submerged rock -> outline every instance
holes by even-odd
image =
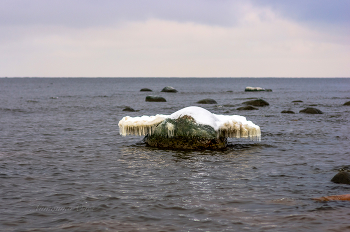
[[[344,195],[339,195],[327,196],[319,198],[313,198],[313,200],[320,201],[350,201],[350,194],[346,194]]]
[[[238,110],[258,110],[258,108],[251,106],[243,106],[245,107],[240,107],[236,109]]]
[[[124,108],[123,111],[134,112],[136,111],[132,108],[128,106]]]
[[[350,184],[350,173],[345,171],[342,171],[338,173],[330,180],[335,183],[346,184]]]
[[[152,92],[152,90],[148,88],[143,88],[139,91]]]
[[[203,99],[197,102],[199,104],[217,104],[217,103],[214,99],[206,98],[208,99]]]
[[[296,113],[290,110],[284,110],[280,113],[290,114],[294,114]]]
[[[347,102],[342,105],[346,106],[350,106],[350,101]]]
[[[299,111],[299,113],[314,114],[322,114],[324,113],[320,110],[315,108],[309,107],[307,108],[306,108],[302,110]]]
[[[243,104],[254,106],[266,106],[270,104],[264,100],[260,99],[255,99],[257,100],[254,100],[243,102]]]
[[[178,92],[176,89],[170,86],[166,86],[168,87],[164,87],[161,91],[162,92],[170,92],[174,93]]]
[[[148,102],[166,102],[166,99],[162,97],[154,95],[149,95],[148,97],[147,95],[145,101]]]

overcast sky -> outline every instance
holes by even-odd
[[[350,77],[350,0],[180,0],[0,0],[0,77]]]

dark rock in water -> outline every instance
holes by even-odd
[[[174,93],[179,92],[177,90],[170,86],[166,86],[168,87],[164,87],[161,91],[162,92],[170,92]]]
[[[212,99],[206,98],[208,99],[204,99],[197,102],[199,104],[217,104],[217,102],[213,99]]]
[[[198,124],[195,121],[191,116],[186,115],[177,119],[170,119],[168,118],[162,122],[156,127],[151,135],[145,136],[144,141],[146,143],[150,146],[155,147],[175,149],[186,149],[190,150],[197,149],[221,149],[227,147],[227,139],[224,137],[217,137],[217,133],[214,128],[208,125]]]
[[[296,113],[290,110],[284,110],[280,113],[293,114],[294,114]]]
[[[152,92],[152,90],[148,88],[142,88],[140,91]]]
[[[304,101],[298,100],[294,100],[296,101],[292,101],[292,103],[302,103]]]
[[[299,111],[299,113],[316,114],[322,114],[324,113],[320,110],[315,108],[310,107]]]
[[[243,104],[255,106],[265,106],[269,105],[269,103],[261,99],[255,99],[257,100],[246,101],[248,102],[243,102]]]
[[[240,107],[236,109],[238,110],[257,110],[259,109],[252,106],[243,106],[245,107]]]
[[[124,108],[123,111],[134,112],[136,111],[132,108],[128,106]]]
[[[345,171],[341,171],[332,178],[331,181],[335,183],[346,184],[350,184],[350,173]]]
[[[346,106],[350,106],[350,101],[347,102],[343,104]]]
[[[148,95],[150,96],[146,96],[146,102],[166,102],[166,99],[162,97],[154,95]]]

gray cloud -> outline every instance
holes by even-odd
[[[205,24],[230,25],[235,17],[231,16],[231,6],[233,5],[230,1],[194,0],[188,1],[180,0],[176,1],[170,0],[151,0],[147,1],[137,0],[129,1],[123,0],[115,1],[99,0],[101,1],[83,0],[52,0],[48,1],[42,0],[6,0],[0,2],[0,21],[2,25],[20,25],[47,24],[62,25],[72,27],[107,26],[122,21],[137,21],[155,18],[185,22],[195,22]]]
[[[290,18],[297,21],[301,21],[313,23],[340,24],[350,24],[350,1],[348,0],[294,0],[290,1],[272,0],[251,0],[254,5],[260,6],[269,7],[275,11],[280,13],[282,16]]]
[[[75,28],[101,26],[110,26],[122,21],[137,21],[155,18],[183,22],[191,22],[210,25],[231,26],[235,24],[241,15],[237,9],[239,4],[245,4],[249,3],[248,1],[238,0],[221,0],[217,1],[213,0],[149,0],[145,1],[141,0],[134,0],[130,1],[124,0],[101,0],[97,1],[93,0],[29,0],[2,0],[0,3],[0,25],[60,25]],[[291,1],[269,0],[250,0],[251,3],[256,6],[268,7],[275,11],[284,17],[288,17],[297,21],[314,22],[336,24],[350,24],[350,14],[348,14],[350,7],[350,1],[346,0],[295,0]]]

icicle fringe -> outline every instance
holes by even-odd
[[[235,138],[249,138],[252,140],[260,141],[261,139],[261,134],[260,127],[256,126],[257,125],[251,126],[253,125],[243,124],[242,122],[230,121],[222,125],[221,126],[218,131],[218,137]]]
[[[121,136],[134,135],[143,136],[148,135],[146,134],[152,135],[155,129],[155,127],[165,120],[165,117],[162,115],[157,115],[155,116],[149,116],[135,117],[131,117],[127,116],[122,118],[122,120],[120,120],[118,124]]]

